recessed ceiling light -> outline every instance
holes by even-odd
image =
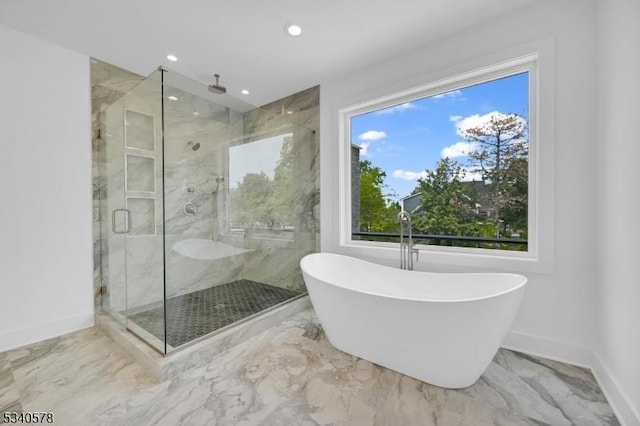
[[[287,23],[284,28],[286,33],[292,36],[300,36],[302,33],[302,28],[298,24],[292,23]]]
[[[245,89],[242,89],[241,92],[243,95],[248,95],[250,93],[249,90]]]
[[[194,116],[198,116],[201,114],[199,112],[195,111],[192,113]]]
[[[178,60],[178,59],[175,55],[171,54],[169,54],[168,56],[167,54],[167,59],[173,62],[179,61]]]
[[[168,96],[168,99],[172,101],[177,101],[178,99],[178,97],[171,95],[172,96]]]
[[[287,110],[287,114],[291,115],[292,113],[293,115],[293,112],[289,110],[288,112]]]

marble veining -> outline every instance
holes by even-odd
[[[93,219],[94,267],[94,304],[99,307],[101,300],[101,288],[103,284],[102,257],[106,255],[107,244],[102,241],[102,220],[108,217],[100,214],[100,200],[106,196],[105,187],[105,177],[101,175],[101,162],[104,162],[104,146],[101,151],[101,137],[100,124],[98,119],[99,113],[103,108],[115,102],[143,80],[141,76],[97,60],[91,58],[92,128],[93,132],[92,141],[92,171],[94,212]]]
[[[441,389],[336,350],[327,341],[312,310],[308,309],[271,328],[236,345],[212,359],[159,383],[149,379],[140,367],[120,352],[116,346],[96,329],[83,330],[60,338],[0,354],[0,367],[8,360],[20,397],[19,404],[26,410],[52,410],[60,424],[122,425],[505,425],[615,425],[619,424],[591,373],[585,369],[507,350],[501,349],[481,379],[471,387],[459,390]]]
[[[11,369],[11,365],[6,353],[0,353],[0,413],[7,411],[9,412],[14,411],[21,411],[21,406],[19,402],[19,395],[15,383]],[[3,419],[0,415],[0,424],[3,424]]]
[[[95,216],[103,226],[97,226],[94,258],[96,295],[100,295],[100,284],[108,288],[102,299],[102,306],[112,311],[121,311],[156,302],[162,296],[165,286],[167,296],[189,293],[238,279],[248,278],[299,291],[304,288],[301,274],[292,274],[300,257],[318,248],[318,179],[317,175],[319,98],[319,88],[313,88],[280,100],[279,109],[272,105],[269,111],[259,108],[245,112],[234,111],[211,100],[168,86],[165,91],[179,98],[181,102],[164,102],[164,116],[161,111],[158,76],[144,79],[99,61],[92,62],[92,82],[94,89],[94,129],[102,135],[94,140],[94,197],[99,201]],[[226,236],[231,233],[228,214],[229,179],[218,181],[229,175],[228,146],[251,141],[292,126],[292,121],[316,130],[294,128],[293,198],[296,218],[294,242],[283,247],[279,239],[254,239],[245,234],[239,241]],[[170,250],[163,252],[162,233],[171,241],[190,238],[207,238],[221,241],[233,239],[236,247],[258,249],[250,256],[237,256],[226,262],[196,262]],[[129,235],[113,234],[110,222],[111,213],[122,206],[126,197],[133,228]],[[198,212],[190,217],[184,213],[185,203],[192,203]],[[281,114],[284,103],[291,114]],[[125,149],[125,133],[131,147]],[[161,279],[166,264],[166,280]],[[164,137],[161,146],[158,138],[162,133]]]

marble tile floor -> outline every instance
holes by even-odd
[[[155,383],[107,337],[95,327],[0,354],[0,410],[51,411],[55,413],[55,424],[66,425],[413,425],[619,425],[591,372],[585,369],[501,349],[481,379],[474,386],[460,390],[448,390],[432,386],[336,350],[325,338],[312,310],[308,309],[221,354],[208,364],[193,368],[167,381]]]

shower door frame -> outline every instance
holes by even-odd
[[[162,104],[162,70],[158,69],[147,77],[100,113],[101,136],[105,138],[102,151],[103,158],[101,172],[104,176],[105,204],[101,209],[111,225],[102,227],[107,243],[107,256],[102,259],[109,271],[107,283],[103,292],[103,307],[125,329],[134,334],[149,346],[163,355],[167,355],[166,332],[164,238],[164,189],[163,168],[164,152]],[[163,307],[162,339],[130,320],[131,314],[159,304]],[[129,143],[130,112],[150,118],[153,143],[150,147]],[[153,161],[151,169],[152,177],[146,176],[146,183],[151,182],[151,189],[129,185],[135,177],[129,175],[130,159],[134,157]],[[146,230],[135,234],[136,214],[144,211],[130,208],[130,200],[150,200],[153,214],[147,217]],[[154,248],[156,261],[163,269],[161,275],[154,271],[147,273],[149,260],[153,260],[153,255],[146,257],[145,249]],[[161,300],[145,299],[147,294]],[[140,285],[134,290],[131,286],[139,281]],[[162,291],[157,282],[162,278]],[[141,136],[132,131],[131,137]],[[158,254],[162,256],[162,261],[158,263]],[[162,243],[156,241],[162,236]],[[111,298],[107,303],[105,297]]]

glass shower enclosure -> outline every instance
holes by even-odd
[[[169,353],[290,301],[306,293],[299,266],[300,258],[316,249],[315,197],[317,193],[315,172],[316,138],[311,130],[291,123],[285,114],[275,114],[259,109],[229,95],[210,93],[204,85],[165,68],[160,68],[124,96],[100,112],[100,144],[102,281],[106,288],[102,298],[102,308],[127,329],[163,354]]]

